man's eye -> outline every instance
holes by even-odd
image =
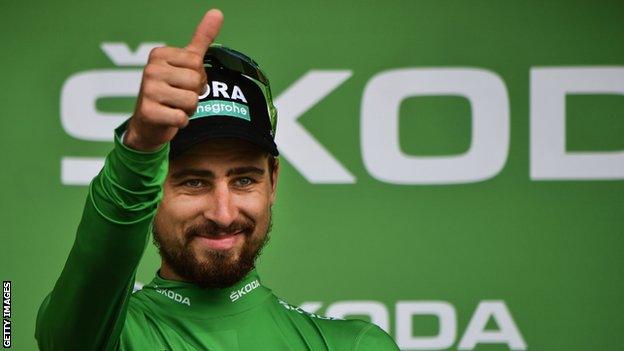
[[[252,184],[253,182],[254,181],[250,178],[246,177],[242,178],[240,178],[237,180],[237,184],[240,186],[248,186]]]
[[[193,188],[197,188],[202,186],[203,184],[204,183],[200,180],[196,179],[193,179],[185,181],[184,185]]]

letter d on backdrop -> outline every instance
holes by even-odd
[[[624,67],[569,67],[565,68],[531,68],[531,179],[538,180],[559,180],[624,179],[624,151],[612,152],[566,152],[565,103],[566,95],[577,94],[624,94]]]

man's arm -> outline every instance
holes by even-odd
[[[46,298],[40,308],[36,328],[36,336],[41,350],[71,349],[82,350],[110,350],[115,348],[124,322],[127,305],[133,287],[135,271],[149,237],[150,225],[161,195],[162,184],[167,172],[168,144],[152,153],[141,153],[125,147],[116,135],[114,148],[107,157],[104,168],[91,182],[81,221],[79,225],[75,241],[63,270],[53,290]]]
[[[107,156],[104,168],[91,182],[87,199],[75,241],[63,270],[52,291],[45,299],[40,307],[37,319],[35,335],[41,350],[116,350],[126,316],[136,269],[149,237],[151,223],[161,197],[162,185],[167,174],[169,142],[181,127],[188,123],[188,116],[193,114],[206,80],[203,64],[204,53],[217,35],[223,20],[220,10],[210,10],[205,14],[188,46],[184,48],[163,47],[152,50],[144,72],[135,112],[129,121],[115,131],[115,148]],[[124,140],[120,140],[120,134],[127,128]]]

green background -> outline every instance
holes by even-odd
[[[382,302],[390,313],[392,337],[397,300],[440,300],[450,302],[457,312],[456,346],[480,300],[504,300],[528,346],[532,350],[624,350],[624,181],[533,181],[529,175],[529,68],[537,66],[624,66],[624,1],[310,1],[64,1],[4,2],[0,7],[2,135],[1,208],[1,279],[13,281],[13,348],[19,350],[35,350],[34,325],[38,305],[53,286],[70,249],[88,188],[60,184],[60,161],[63,156],[104,157],[113,143],[76,140],[61,127],[59,105],[61,88],[68,77],[81,71],[116,68],[99,47],[101,42],[127,42],[133,50],[140,42],[161,41],[174,46],[185,46],[204,11],[214,6],[223,10],[226,19],[218,41],[254,56],[270,77],[275,97],[310,69],[352,70],[352,77],[301,117],[298,121],[358,179],[355,184],[311,184],[284,158],[271,242],[258,265],[265,284],[293,304],[315,301],[373,300]],[[506,165],[496,177],[473,184],[413,186],[387,184],[374,179],[363,165],[359,139],[360,106],[365,85],[373,75],[393,68],[478,67],[495,72],[505,81],[510,103],[510,147]],[[401,149],[412,155],[441,155],[465,152],[471,143],[469,102],[458,97],[420,97],[407,99],[401,106]],[[568,150],[610,151],[624,149],[624,95],[568,96],[566,133]],[[150,244],[140,266],[137,280],[149,282],[159,264],[159,256]],[[98,102],[98,109],[131,113],[132,99],[108,99]],[[414,335],[435,335],[437,322],[423,317],[414,322]],[[480,344],[474,350],[506,350],[507,346]]]

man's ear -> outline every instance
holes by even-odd
[[[271,203],[272,205],[275,201],[276,197],[277,185],[278,182],[280,169],[279,158],[275,157],[274,157],[272,161],[274,162],[274,166],[272,170],[272,172],[269,176],[271,177]],[[268,161],[271,162],[271,160]]]

